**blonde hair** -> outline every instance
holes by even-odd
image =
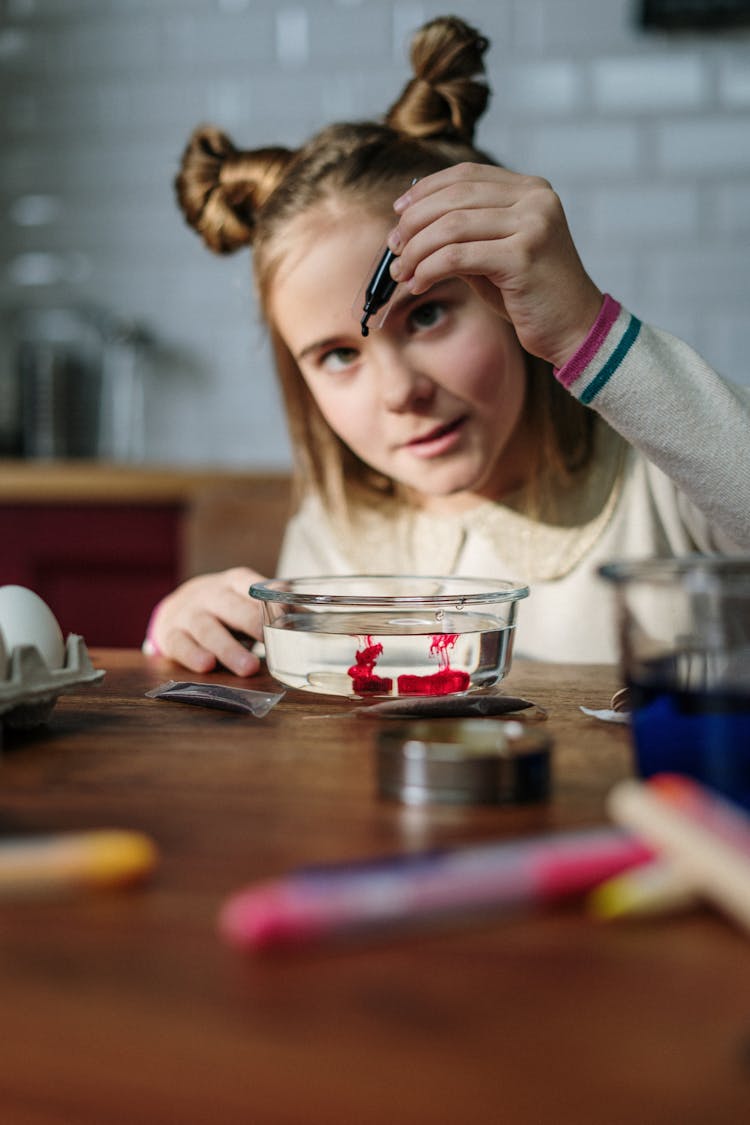
[[[314,488],[332,511],[344,511],[358,497],[395,496],[395,483],[367,466],[345,445],[324,419],[269,313],[270,294],[276,272],[289,246],[285,237],[292,221],[312,208],[342,200],[385,212],[410,181],[461,162],[498,163],[474,144],[475,129],[491,95],[484,77],[483,57],[489,45],[485,37],[456,16],[432,20],[415,33],[410,50],[413,76],[380,122],[339,123],[326,127],[296,151],[281,146],[239,151],[225,133],[210,125],[195,129],[183,154],[175,186],[182,213],[211,250],[222,255],[252,245],[255,280],[264,316],[269,328],[293,446],[298,494]],[[532,467],[529,496],[545,471],[565,477],[588,465],[592,454],[594,417],[552,378],[548,364],[526,354],[527,383],[525,421],[533,433],[536,464]]]

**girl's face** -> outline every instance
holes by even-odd
[[[402,485],[416,502],[438,511],[470,505],[482,497],[497,498],[524,483],[525,443],[520,424],[525,394],[524,357],[513,330],[461,279],[447,279],[416,298],[398,288],[383,326],[362,337],[359,322],[361,308],[352,304],[368,278],[390,228],[387,219],[353,207],[338,214],[334,220],[321,210],[303,216],[289,233],[295,248],[285,259],[271,287],[269,312],[328,424],[363,462]]]

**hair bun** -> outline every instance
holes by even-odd
[[[486,108],[490,94],[488,84],[480,76],[484,74],[483,56],[489,45],[489,40],[458,17],[440,17],[424,25],[413,37],[410,55],[414,76],[387,114],[386,123],[397,130],[415,136],[453,136],[469,142],[473,140],[476,123]]]
[[[231,253],[252,242],[255,225],[255,215],[279,182],[294,153],[285,148],[265,148],[252,151],[239,151],[226,134],[212,126],[201,126],[193,132],[183,153],[175,185],[179,205],[187,221],[201,236],[208,247],[218,254]]]

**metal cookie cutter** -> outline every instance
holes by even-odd
[[[432,803],[465,804],[521,804],[545,800],[549,796],[551,737],[515,721],[489,721],[482,719],[415,721],[385,726],[375,739],[378,795],[413,805]]]

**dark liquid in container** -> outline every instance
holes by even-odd
[[[658,679],[631,682],[632,726],[639,771],[645,777],[664,771],[687,774],[750,809],[750,696],[724,689],[677,689]]]

